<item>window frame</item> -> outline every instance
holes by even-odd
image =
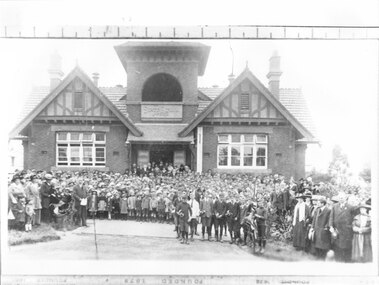
[[[240,142],[232,142],[232,135],[237,135],[235,134],[218,134],[217,157],[217,169],[252,169],[263,170],[268,169],[268,134],[240,134]],[[253,152],[252,161],[252,165],[246,166],[244,165],[245,155],[245,147],[252,147]],[[232,165],[232,148],[237,146],[240,150],[240,165]],[[257,157],[258,159],[257,152],[258,148],[265,148],[265,166],[257,166]],[[220,147],[227,147],[227,165],[220,165]],[[261,142],[257,142],[257,135],[262,135],[266,136],[266,143]],[[254,135],[253,142],[245,142],[245,135]],[[220,136],[224,136],[226,135],[227,135],[229,140],[220,142]]]
[[[77,168],[86,167],[106,167],[106,133],[100,132],[71,132],[64,131],[60,132],[56,132],[56,167],[79,167]],[[96,153],[96,148],[102,148],[104,153],[104,160],[97,160]],[[60,159],[59,152],[60,148],[66,148],[66,161]],[[91,156],[91,161],[84,160],[85,158],[84,152],[85,148],[90,148]],[[72,150],[77,147],[79,150],[78,156],[74,157],[80,160],[72,160]],[[96,134],[100,134],[100,133],[104,135],[104,141],[96,141]],[[67,133],[66,140],[59,140],[59,133]],[[91,133],[91,140],[84,140],[84,134],[88,134]],[[72,140],[72,134],[78,134],[78,140]]]

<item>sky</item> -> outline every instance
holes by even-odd
[[[338,143],[347,154],[354,171],[358,171],[364,166],[369,164],[375,151],[377,115],[378,79],[378,59],[379,49],[377,41],[279,41],[204,40],[199,42],[212,46],[205,73],[198,81],[198,87],[227,86],[227,76],[232,72],[232,49],[234,56],[234,72],[237,76],[248,64],[251,71],[267,86],[267,77],[270,56],[276,49],[281,57],[281,66],[283,73],[281,79],[281,88],[301,88],[307,101],[322,146],[309,146],[307,153],[307,165],[322,169],[326,168],[330,160],[332,147]],[[284,25],[378,25],[378,1],[365,1],[365,5],[357,5],[358,1],[236,1],[232,2],[214,1],[184,1],[180,8],[177,1],[121,1],[82,1],[78,2],[62,1],[44,1],[0,2],[0,27],[7,25],[9,30],[30,31],[34,25],[38,30],[56,28],[62,25],[113,25],[146,26],[257,24]],[[126,40],[15,40],[0,40],[0,75],[2,79],[2,96],[6,97],[1,114],[5,133],[9,132],[33,86],[48,85],[49,80],[47,72],[50,54],[56,51],[62,56],[64,74],[68,74],[77,64],[89,75],[96,71],[100,73],[100,86],[126,85],[126,74],[113,48]]]

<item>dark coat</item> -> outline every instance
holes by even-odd
[[[329,226],[334,228],[338,231],[337,238],[335,244],[338,248],[345,249],[352,247],[352,242],[353,234],[352,225],[354,216],[355,208],[349,205],[345,205],[342,209],[339,202],[332,207],[329,222]]]
[[[185,221],[183,222],[188,222],[189,218],[192,214],[192,211],[190,205],[185,201],[183,201],[178,205],[176,213],[179,214],[179,212],[183,213],[184,215],[183,217],[179,216],[179,219]]]
[[[299,221],[299,208],[294,208],[297,213],[293,213],[297,216],[293,230],[293,243],[294,247],[305,248],[306,243],[307,231],[307,227],[306,222],[309,218],[310,214],[310,209],[308,205],[305,205],[305,218],[303,221]]]
[[[73,189],[73,195],[75,208],[78,209],[80,208],[80,205],[81,199],[88,198],[89,194],[88,196],[87,186],[83,185],[82,186],[76,185],[75,185]],[[88,207],[89,206],[87,202],[87,209]]]
[[[291,203],[290,198],[290,193],[288,188],[286,188],[283,192],[283,209],[285,210],[289,210],[290,206],[291,206],[290,201]]]
[[[50,197],[53,192],[53,188],[52,185],[48,184],[45,182],[43,182],[40,189],[41,199],[42,197],[41,202],[42,208],[46,208],[45,209],[49,208],[50,202]]]
[[[200,211],[204,211],[203,217],[211,217],[213,213],[213,206],[214,206],[212,201],[211,200],[207,200],[207,201],[204,199],[200,201]]]
[[[213,211],[215,215],[218,214],[219,214],[219,218],[223,218],[225,215],[227,208],[227,207],[226,203],[219,200],[216,200],[214,204]]]
[[[314,242],[315,248],[317,248],[325,250],[329,250],[331,247],[331,234],[329,230],[329,222],[331,211],[329,208],[325,207],[324,208],[321,212],[321,209],[317,209],[312,224],[312,226],[315,232],[314,233]]]

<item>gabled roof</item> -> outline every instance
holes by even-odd
[[[247,67],[239,76],[212,101],[209,105],[204,108],[198,116],[193,119],[191,123],[180,132],[179,136],[186,136],[190,132],[202,121],[209,115],[212,110],[226,97],[240,84],[246,79],[250,80],[250,81],[267,99],[306,139],[314,140],[314,135],[302,124],[289,111],[262,83],[258,80]]]
[[[59,85],[46,96],[39,98],[42,94],[44,90],[39,90],[42,92],[36,92],[34,97],[32,97],[28,102],[31,104],[27,105],[27,109],[30,108],[28,115],[18,122],[16,126],[12,130],[9,135],[11,138],[15,137],[47,106],[71,83],[73,79],[77,77],[81,79],[84,83],[99,99],[103,103],[116,115],[116,117],[134,134],[132,135],[141,136],[142,132],[137,128],[129,118],[118,109],[116,107],[94,84],[90,78],[77,66],[67,75]],[[32,104],[38,100],[40,100],[39,103],[32,108]]]

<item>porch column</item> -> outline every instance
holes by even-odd
[[[197,127],[197,152],[196,159],[197,165],[196,170],[199,174],[200,173],[202,172],[203,156],[203,127],[199,126],[201,127]]]

